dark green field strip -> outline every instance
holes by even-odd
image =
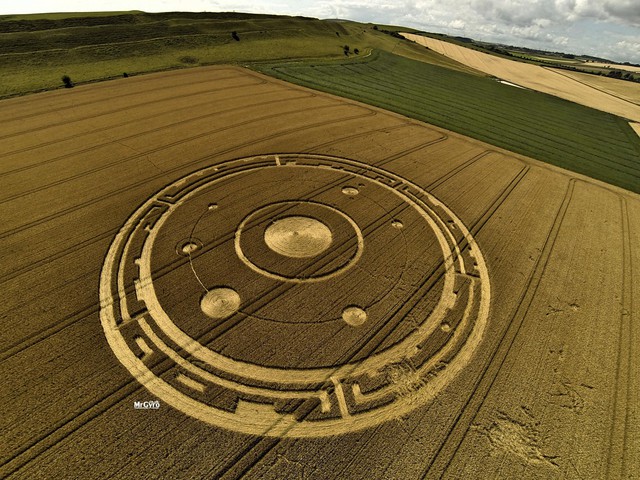
[[[360,101],[403,114],[486,142],[500,147],[640,193],[640,138],[622,118],[545,94],[503,85],[491,79],[473,76],[379,51],[364,62],[312,64],[308,62],[264,65],[257,67],[260,71],[288,81]]]
[[[591,170],[591,167],[598,168],[607,168],[622,175],[637,176],[638,172],[632,168],[621,165],[603,163],[598,156],[591,158],[587,158],[583,160],[587,165],[592,176],[597,176],[599,172]],[[576,152],[573,147],[565,142],[565,144],[556,145],[556,151],[551,152],[556,155],[567,155],[571,157],[582,152]],[[385,108],[398,111],[397,105],[382,102],[377,105]],[[406,114],[418,117],[421,112],[409,109],[402,112]],[[538,133],[533,128],[529,134],[535,137]],[[492,124],[496,130],[500,131],[500,126],[493,122]],[[497,137],[492,141],[498,143],[504,139]],[[474,127],[471,123],[466,131],[468,132]],[[560,147],[563,147],[564,152],[560,151]],[[519,137],[517,137],[516,141],[523,139]],[[364,97],[362,101],[368,101]]]
[[[575,151],[574,144],[583,138],[568,138],[569,134],[582,131],[585,126],[579,119],[570,118],[565,122],[549,122],[549,126],[555,131],[559,128],[567,131],[567,137],[559,140],[556,134],[546,135],[535,125],[529,123],[530,117],[528,110],[514,110],[510,119],[501,118],[501,109],[508,108],[509,103],[496,107],[497,103],[491,106],[496,108],[483,109],[482,101],[472,105],[455,99],[449,103],[450,108],[455,109],[460,123],[467,122],[463,125],[467,130],[473,132],[475,125],[491,125],[496,133],[491,143],[501,139],[505,140],[512,133],[508,124],[515,116],[522,124],[523,128],[517,137],[508,139],[512,142],[522,141],[522,134],[526,134],[530,137],[541,137],[546,142],[554,146],[552,154],[573,155],[584,158],[581,160],[618,170],[625,174],[637,175],[638,164],[626,158],[615,159],[611,164],[603,164],[599,157],[608,155],[611,148],[628,149],[628,158],[633,158],[633,144],[629,144],[628,137],[617,136],[625,143],[617,142],[604,143],[595,146],[588,156],[583,157],[580,151]],[[408,85],[398,84],[388,88],[384,84],[384,79],[380,78],[373,84],[366,82],[357,86],[360,91],[368,90],[377,91],[373,95],[384,96],[391,94],[397,97],[401,97],[405,102],[410,101],[421,94],[418,83],[412,83]],[[618,119],[612,116],[612,132],[615,136],[619,127]],[[425,102],[429,108],[439,108],[435,103],[426,98]],[[476,94],[475,98],[486,98],[481,94]],[[399,89],[402,94],[395,94]],[[476,135],[483,133],[476,130]],[[341,85],[346,88],[350,85]]]
[[[331,84],[341,87],[341,91],[347,91],[357,84],[357,90],[363,92],[370,92],[372,95],[398,101],[409,102],[422,93],[419,83],[410,83],[406,85],[404,83],[387,85],[391,83],[382,78],[377,78],[375,83],[370,83],[371,77],[364,77],[358,72],[354,71],[352,66],[344,66],[360,77],[353,82],[340,82],[339,79],[331,80]],[[474,104],[467,103],[459,98],[453,98],[449,104],[450,108],[456,109],[456,114],[461,121],[468,119],[466,128],[471,130],[479,123],[491,123],[495,126],[502,127],[507,121],[500,117],[501,109],[495,106],[482,110],[482,102]],[[523,125],[524,131],[531,135],[540,135],[539,129],[534,125],[529,124],[530,114],[526,111],[514,110],[513,114]],[[425,98],[421,105],[430,108],[439,108],[438,99]],[[584,127],[578,119],[569,119],[573,124],[569,125],[570,132],[579,131]],[[597,146],[595,150],[599,150],[606,155],[611,147],[611,143]],[[575,140],[567,138],[565,144],[572,151]],[[626,141],[616,146],[620,148],[630,148]],[[297,78],[308,81],[313,80],[308,77],[296,75]],[[504,135],[497,128],[500,138],[511,133],[506,131]],[[319,68],[321,72],[328,76],[332,73]],[[441,114],[446,117],[448,112],[434,112],[435,115]],[[632,164],[625,164],[633,170],[636,165]],[[618,162],[624,167],[624,159]],[[481,98],[485,96],[476,94],[476,98]],[[557,122],[559,126],[565,127],[563,123]],[[364,83],[359,79],[364,78]],[[325,86],[329,85],[324,81]]]
[[[444,81],[458,92],[472,93],[471,99],[467,94],[458,103],[461,108],[466,108],[467,105],[482,106],[489,112],[498,114],[503,110],[505,105],[511,105],[523,101],[531,100],[530,96],[522,95],[522,90],[511,87],[505,89],[505,85],[500,85],[495,82],[478,82],[474,84],[470,84],[465,76],[452,77],[446,69],[439,72],[431,72],[426,80],[423,69],[419,69],[409,77],[405,75],[401,84],[407,84],[409,80],[420,83],[426,81],[440,80],[440,84]],[[548,120],[553,123],[573,128],[592,123],[587,117],[571,115],[562,117],[560,112],[555,111],[557,107],[556,97],[546,97],[552,102],[544,102],[545,99],[535,98],[535,107],[547,113],[552,114]],[[387,67],[383,69],[377,64],[371,64],[371,70],[378,72],[381,79],[388,78],[390,73]],[[515,116],[522,112],[522,117],[529,119],[530,115],[528,110],[524,108],[513,112]],[[493,101],[487,105],[485,97],[490,97]]]
[[[371,97],[376,98],[381,106],[399,111],[406,109],[407,104],[414,105],[413,113],[423,114],[421,119],[472,135],[508,148],[522,143],[529,151],[537,149],[548,156],[566,155],[570,161],[576,159],[583,163],[590,163],[619,170],[623,173],[632,175],[636,174],[635,152],[628,146],[628,137],[619,135],[620,122],[614,122],[616,129],[604,128],[602,123],[598,127],[601,133],[605,133],[603,141],[592,145],[587,149],[575,147],[582,144],[585,131],[593,130],[593,126],[573,125],[567,122],[569,128],[559,128],[552,122],[548,122],[546,131],[540,129],[538,124],[533,122],[529,110],[524,110],[524,115],[517,119],[519,110],[512,109],[506,119],[500,110],[495,111],[495,103],[486,106],[479,102],[456,102],[462,95],[449,99],[448,111],[440,107],[442,96],[435,96],[415,102],[421,92],[416,92],[415,83],[394,85],[386,92],[380,92],[384,81],[374,81],[361,75],[354,82],[342,83],[342,93],[348,96],[351,90],[358,90],[360,99],[367,101]],[[624,152],[622,156],[611,156],[609,151],[612,147]],[[487,96],[475,94],[470,100],[486,100]],[[338,78],[332,76],[331,83],[337,83]],[[513,129],[514,118],[519,128]],[[610,115],[606,120],[618,120]],[[564,130],[562,137],[556,132]],[[357,83],[364,79],[365,85]],[[533,144],[525,140],[533,139]],[[423,115],[426,109],[429,115]],[[487,127],[492,128],[487,133]]]
[[[342,87],[343,91],[355,90],[376,97],[382,97],[400,105],[420,97],[419,106],[428,108],[432,117],[440,116],[444,122],[451,115],[451,111],[432,111],[441,106],[443,94],[450,96],[447,103],[459,122],[466,122],[465,129],[473,130],[476,125],[483,123],[501,127],[508,126],[515,118],[521,126],[518,132],[545,137],[549,141],[557,138],[558,129],[565,130],[563,137],[568,148],[574,150],[576,142],[584,141],[584,129],[590,129],[594,124],[584,121],[585,115],[571,115],[565,118],[560,115],[552,116],[554,110],[544,111],[537,105],[533,105],[539,114],[546,115],[547,125],[553,128],[541,132],[539,126],[531,122],[531,108],[517,98],[510,99],[508,94],[531,93],[485,81],[481,85],[492,89],[499,88],[498,94],[491,98],[491,93],[477,89],[465,92],[463,88],[447,83],[447,88],[456,92],[456,96],[451,96],[450,91],[439,92],[435,95],[424,97],[424,81],[434,83],[438,80],[432,77],[419,79],[397,78],[390,71],[384,79],[362,71],[355,71],[356,66],[344,66],[357,78],[347,79],[341,82],[326,68],[316,68],[316,80],[319,72],[325,74],[325,86],[334,83]],[[619,135],[620,124],[615,116],[608,116],[605,120],[607,124],[602,123],[597,127],[610,137],[609,142],[593,145],[593,151],[607,155],[612,147],[618,150],[627,149],[627,154],[633,154],[633,146],[629,144],[628,137]],[[511,132],[509,128],[496,131],[498,137],[508,137]],[[625,158],[614,159],[614,163],[625,164]],[[504,109],[511,109],[509,117],[503,117]],[[626,164],[630,168],[638,167],[634,161]],[[314,79],[306,74],[304,79],[308,82]],[[555,99],[546,95],[542,100]],[[593,157],[592,152],[586,158]],[[521,108],[513,108],[514,104]],[[484,129],[479,128],[477,134]]]
[[[355,89],[362,93],[379,98],[388,105],[412,102],[415,97],[420,94],[420,87],[415,84],[403,85],[392,85],[387,87],[381,78],[379,82],[371,83],[371,78],[365,78],[365,84],[358,83],[362,76],[354,81],[340,82],[340,79],[332,79],[328,82],[321,82],[327,87],[334,85],[345,93]],[[465,104],[454,97],[449,104],[450,109],[455,109],[455,115],[459,122],[466,122],[465,128],[472,131],[475,125],[482,123],[488,123],[499,127],[508,122],[497,115],[501,111],[491,111],[491,109],[481,110],[482,105]],[[526,113],[517,119],[523,124],[523,132],[530,134],[540,134],[535,125],[528,124],[530,116]],[[423,112],[425,107],[431,110],[439,107],[440,98],[426,98],[418,105]],[[444,111],[431,111],[432,117],[439,117],[441,121],[445,121],[452,113]],[[294,75],[298,79],[309,82],[314,79],[308,76]],[[498,130],[498,136],[503,137],[509,135],[509,131],[502,132]],[[566,143],[569,149],[573,149],[573,143],[569,138]],[[611,145],[606,145],[602,149],[603,153],[607,153]],[[518,116],[518,112],[514,110],[514,116]],[[397,93],[401,87],[403,93]],[[628,146],[622,143],[622,149]]]

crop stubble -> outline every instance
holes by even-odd
[[[638,303],[639,196],[567,172],[386,112],[296,87],[239,69],[218,67],[153,75],[3,101],[6,121],[2,146],[2,185],[3,305],[2,370],[5,382],[0,399],[3,409],[2,475],[31,478],[113,471],[122,478],[140,473],[184,478],[203,475],[274,477],[279,475],[362,478],[465,477],[471,470],[481,476],[508,476],[517,470],[523,478],[567,478],[603,474],[605,464],[614,478],[637,472],[638,458],[631,445],[640,427],[632,404],[637,403],[637,341],[633,305]],[[99,319],[98,286],[105,255],[111,242],[133,210],[165,186],[191,172],[231,159],[263,155],[275,162],[274,154],[305,152],[349,159],[377,166],[416,183],[448,206],[464,222],[486,259],[492,293],[487,329],[469,364],[454,376],[433,400],[399,417],[350,434],[302,439],[252,436],[208,425],[163,404],[159,411],[134,411],[131,402],[151,397],[118,361],[107,344]],[[167,281],[186,267],[184,257],[177,255],[154,266],[159,284],[178,292],[171,309],[187,309],[183,282]],[[227,340],[234,354],[249,356],[258,346],[243,322]],[[249,208],[260,184],[229,180],[220,191],[247,188],[244,204]],[[169,361],[157,359],[154,371],[168,379],[177,373]],[[286,362],[289,357],[262,349],[262,362]],[[388,332],[403,336],[410,316]],[[317,182],[314,196],[338,187]],[[331,305],[335,299],[309,297],[306,301]],[[330,363],[334,353],[320,350],[317,358]],[[304,308],[305,298],[298,296],[290,310]],[[346,325],[351,337],[357,344],[358,328]],[[178,219],[175,229],[189,229],[189,221]],[[465,253],[468,241],[458,236],[458,246]],[[385,336],[370,337],[386,349]],[[296,350],[287,337],[281,347]],[[294,338],[305,343],[304,328]]]

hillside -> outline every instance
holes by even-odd
[[[473,71],[443,56],[413,46],[370,25],[349,21],[236,13],[188,13],[182,12],[162,13],[123,12],[112,15],[101,14],[88,16],[64,14],[12,16],[0,16],[0,97],[10,96],[60,87],[62,75],[68,75],[75,84],[161,70],[222,63],[244,64],[250,62],[299,59],[336,59],[364,55],[372,49],[386,50],[469,72]],[[345,53],[346,44],[350,49]]]

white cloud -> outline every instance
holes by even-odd
[[[457,19],[450,22],[446,25],[450,28],[460,30],[465,29],[466,25],[462,20]]]
[[[635,40],[630,39],[628,40],[623,40],[616,42],[615,46],[615,50],[621,58],[631,58],[635,57],[635,63],[640,63],[640,61],[638,58],[638,52],[640,52],[640,38],[636,38]],[[611,52],[612,55],[615,55],[614,52]]]
[[[552,42],[557,46],[567,46],[569,43],[569,38],[565,36],[558,36],[552,38]]]

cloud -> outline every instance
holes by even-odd
[[[564,24],[584,20],[595,20],[635,26],[640,25],[640,2],[636,0],[536,0],[532,1],[522,0],[469,0],[468,4],[471,10],[482,16],[486,20],[518,26],[525,26],[543,22],[549,25],[556,24]]]
[[[569,45],[569,38],[565,36],[556,36],[558,37],[554,37],[550,40],[557,46],[565,46]]]
[[[617,1],[607,1],[604,6],[604,10],[610,18],[615,19],[623,23],[635,26],[640,26],[640,2],[637,0],[619,0]]]
[[[619,41],[615,43],[615,46],[612,51],[609,52],[609,57],[616,59],[617,56],[619,60],[630,59],[634,63],[640,63],[640,37],[634,39],[628,39]]]
[[[452,29],[461,30],[465,29],[466,25],[462,20],[457,19],[448,23],[447,26]]]

